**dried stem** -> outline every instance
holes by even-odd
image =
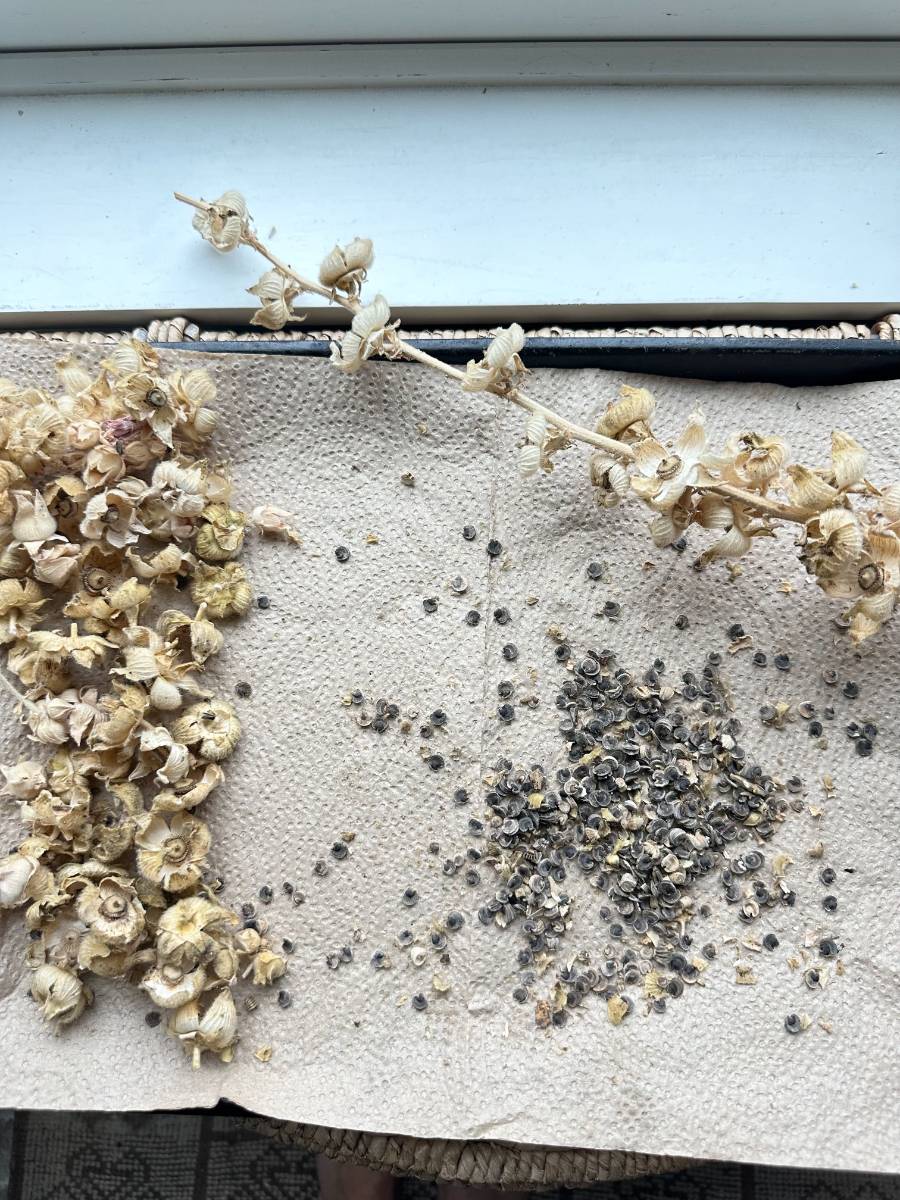
[[[635,457],[634,450],[627,443],[601,435],[574,422],[528,396],[517,387],[489,385],[486,390],[505,399],[532,414],[543,416],[551,426],[571,439],[602,450],[622,462],[632,462]],[[754,512],[776,519],[805,524],[812,514],[806,509],[769,499],[729,484],[696,486],[697,491],[710,492],[745,505]],[[300,274],[273,254],[252,230],[246,229],[240,242],[255,250],[277,270],[304,292],[315,294],[354,313],[362,307],[356,298],[343,296]],[[392,340],[399,357],[430,367],[457,381],[465,380],[465,372],[436,358],[405,340],[398,332],[393,331]],[[175,191],[175,199],[199,210],[209,212],[214,207],[208,202]]]

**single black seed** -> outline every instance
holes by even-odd
[[[473,868],[469,868],[464,875],[464,879],[467,885],[471,887],[479,886],[478,885],[481,879],[479,872]]]
[[[481,614],[476,610],[469,610],[466,614],[464,619],[466,624],[472,627],[477,626],[481,620]]]
[[[499,705],[497,712],[499,719],[505,723],[511,723],[515,718],[515,709],[514,705],[507,703]]]
[[[462,928],[465,923],[464,915],[457,911],[453,911],[447,915],[445,922],[446,928],[452,932],[455,932]]]
[[[424,724],[419,728],[419,733],[422,738],[427,739],[433,735],[433,727],[429,724]]]
[[[785,653],[781,653],[774,656],[773,662],[776,668],[781,671],[789,671],[791,668],[791,663],[790,656]]]
[[[413,944],[414,938],[413,931],[407,928],[400,931],[397,936],[397,943],[402,947],[407,947]]]
[[[285,990],[280,990],[277,995],[277,1001],[279,1006],[283,1009],[291,1008],[292,1003],[292,997],[290,993]]]
[[[238,682],[235,687],[235,693],[239,698],[246,699],[250,697],[252,693],[252,688],[250,684],[246,682]]]
[[[149,1027],[154,1028],[159,1026],[161,1022],[161,1014],[157,1011],[150,1011],[145,1014],[144,1019],[145,1022]]]
[[[407,887],[401,895],[401,901],[405,906],[410,907],[414,906],[418,901],[419,897],[418,892],[413,887]]]
[[[833,686],[837,684],[838,680],[838,672],[833,668],[825,668],[822,672],[822,678],[825,684],[829,686]]]
[[[840,952],[838,944],[832,939],[827,938],[820,940],[818,947],[819,952],[822,957],[827,959],[836,958]]]
[[[836,879],[836,873],[832,867],[826,865],[820,872],[819,876],[820,880],[824,885],[828,886],[834,883]]]
[[[787,1032],[791,1034],[799,1034],[803,1029],[803,1025],[798,1014],[792,1013],[787,1015],[784,1022],[784,1026]]]
[[[493,923],[493,914],[490,909],[485,906],[478,909],[477,915],[479,922],[484,925],[489,925]]]
[[[345,563],[351,558],[351,553],[348,547],[340,545],[335,548],[334,554],[338,562]]]
[[[596,561],[592,561],[587,566],[586,571],[589,578],[595,581],[601,579],[604,573],[604,567],[602,563]]]
[[[779,944],[779,940],[774,933],[767,933],[762,940],[762,944],[765,949],[770,951],[776,949]]]
[[[425,760],[432,771],[437,771],[443,768],[446,762],[441,754],[432,754]]]
[[[182,591],[186,589],[190,582],[190,577],[186,575],[180,574],[176,576],[175,583],[176,590]]]
[[[493,616],[496,623],[502,626],[508,624],[511,620],[511,616],[508,609],[503,606],[494,609]]]
[[[753,664],[758,667],[763,667],[767,666],[768,660],[766,653],[764,651],[758,650],[753,655]]]
[[[518,647],[511,643],[507,643],[502,648],[501,652],[504,659],[511,662],[517,660],[519,655]]]
[[[454,791],[453,796],[454,803],[459,806],[463,806],[469,803],[469,794],[465,788],[459,788]]]
[[[735,622],[729,626],[727,632],[728,636],[732,641],[740,639],[746,636],[743,625],[738,622]]]
[[[614,619],[618,617],[621,612],[621,606],[617,601],[609,600],[604,603],[603,612],[606,617]]]
[[[682,536],[672,543],[672,549],[679,554],[684,552],[687,548],[688,543],[686,537]]]
[[[503,550],[502,543],[496,539],[491,539],[487,542],[486,551],[489,557],[494,558],[499,557]]]
[[[333,858],[339,861],[347,858],[349,851],[348,847],[345,842],[339,840],[334,842],[331,848],[331,854]]]
[[[301,891],[295,890],[292,895],[292,902],[294,906],[299,906],[305,903],[305,894]]]
[[[327,863],[323,860],[316,860],[313,866],[313,874],[319,877],[327,876],[329,869]]]
[[[512,998],[518,1003],[525,1003],[528,999],[528,992],[526,988],[522,986],[518,986],[512,990]]]
[[[816,719],[810,721],[807,727],[808,733],[810,737],[817,737],[822,735],[824,727],[821,721]]]
[[[42,939],[43,934],[40,929],[34,929],[29,932],[29,936],[30,940],[34,941],[38,941]]]
[[[674,626],[680,630],[684,630],[688,628],[690,624],[688,616],[684,614],[679,614],[675,619]]]
[[[497,687],[498,696],[502,699],[510,699],[514,694],[514,686],[512,682],[508,681],[501,681]]]
[[[265,610],[270,609],[271,602],[268,596],[264,595],[257,596],[256,603],[258,609]]]
[[[477,531],[473,525],[465,525],[462,530],[462,535],[465,540],[472,541],[477,537]]]
[[[825,910],[829,912],[833,912],[837,910],[838,904],[837,897],[833,895],[826,895],[822,901],[822,905]]]
[[[281,949],[284,954],[289,955],[293,953],[295,947],[293,941],[288,938],[283,938],[281,944]]]
[[[431,614],[437,611],[438,607],[438,601],[437,597],[427,597],[422,600],[423,609],[427,614]]]
[[[436,727],[442,727],[446,725],[448,720],[447,714],[441,709],[435,709],[430,715],[429,720],[432,725]]]
[[[433,855],[438,855],[440,852],[440,845],[437,841],[433,841],[428,844],[428,851]]]
[[[857,754],[864,757],[870,756],[873,752],[874,746],[870,739],[863,737],[858,737],[855,742],[855,746]]]
[[[859,686],[856,682],[850,681],[846,681],[843,686],[842,691],[844,696],[850,699],[856,699],[859,695]]]
[[[268,885],[262,885],[258,892],[258,897],[263,904],[271,904],[273,897],[273,889]]]
[[[717,667],[721,665],[722,661],[722,655],[715,651],[711,651],[706,655],[706,660],[709,665],[713,667]]]
[[[353,958],[353,952],[351,946],[345,946],[340,949],[339,954],[340,961],[344,963],[349,963]]]
[[[707,943],[702,948],[702,953],[705,958],[711,961],[717,957],[717,946],[713,943]]]
[[[424,1011],[428,1005],[428,1001],[423,993],[417,993],[412,997],[411,1004],[416,1011]]]
[[[878,732],[877,726],[872,723],[868,722],[863,725],[862,730],[864,736],[870,740],[874,740]]]
[[[364,701],[364,693],[358,689],[351,692],[351,703],[356,706],[362,705]]]

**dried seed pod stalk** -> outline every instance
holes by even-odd
[[[232,987],[244,976],[263,986],[282,975],[287,965],[259,933],[248,930],[208,890],[210,832],[197,810],[225,776],[221,764],[236,747],[241,730],[233,705],[210,694],[201,681],[206,662],[221,650],[225,637],[215,622],[248,610],[250,585],[236,558],[244,545],[246,518],[230,504],[231,481],[202,454],[215,425],[215,387],[205,371],[164,374],[153,348],[123,339],[94,375],[72,357],[59,363],[60,395],[0,380],[0,613],[6,672],[20,681],[18,689],[2,674],[32,739],[47,754],[0,767],[8,802],[17,804],[28,833],[18,850],[0,861],[0,908],[22,907],[30,937],[31,994],[55,1031],[75,1021],[93,1000],[89,974],[126,979],[172,1016],[168,1026],[198,1065],[205,1050],[229,1062],[238,1038]],[[197,225],[220,251],[237,245],[247,221],[241,197],[226,193]],[[260,530],[297,538],[280,509],[266,508],[253,521]],[[180,607],[166,608],[157,601],[180,592]],[[187,585],[198,609],[184,612]]]
[[[650,533],[658,547],[674,543],[692,525],[717,535],[694,562],[698,570],[716,561],[737,559],[748,553],[758,537],[773,537],[782,523],[800,524],[800,561],[826,594],[842,601],[849,615],[850,638],[857,644],[875,633],[894,610],[900,585],[900,482],[880,489],[865,479],[866,452],[849,433],[833,431],[830,463],[813,469],[791,461],[782,438],[749,430],[734,434],[719,453],[708,447],[702,414],[695,413],[675,441],[662,441],[653,436],[654,398],[646,389],[623,387],[620,398],[605,409],[593,430],[581,426],[526,395],[518,384],[525,369],[520,355],[527,339],[518,323],[496,331],[480,360],[471,360],[463,372],[407,342],[390,319],[390,305],[381,293],[366,305],[359,296],[374,258],[371,240],[359,237],[345,247],[336,246],[321,264],[317,281],[299,274],[272,254],[248,222],[246,200],[231,190],[212,203],[175,193],[177,199],[195,208],[194,227],[220,251],[244,244],[256,250],[272,267],[251,291],[264,302],[253,320],[275,330],[292,319],[291,300],[301,293],[315,294],[353,313],[351,328],[332,348],[332,363],[343,372],[358,372],[372,354],[417,361],[459,382],[465,392],[489,392],[502,397],[529,413],[517,464],[524,479],[552,468],[552,456],[577,441],[591,447],[590,478],[601,507],[613,507],[629,494],[635,493],[651,510]],[[33,519],[26,503],[22,520]]]

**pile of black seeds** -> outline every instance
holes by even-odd
[[[516,767],[506,758],[495,764],[485,799],[490,820],[469,822],[469,834],[485,838],[481,867],[493,866],[501,884],[477,914],[482,925],[515,926],[523,940],[516,959],[524,973],[512,996],[521,1002],[533,996],[545,970],[564,956],[575,902],[568,885],[573,876],[583,877],[603,896],[597,912],[609,943],[607,957],[597,964],[582,952],[558,968],[549,999],[537,1002],[537,1021],[557,1024],[592,991],[630,1011],[632,1001],[621,994],[629,987],[642,986],[651,1008],[658,1011],[697,979],[716,947],[708,945],[699,959],[688,926],[697,912],[697,883],[718,871],[724,897],[744,923],[756,922],[766,909],[794,902],[794,894],[781,878],[764,879],[765,855],[760,848],[773,834],[790,807],[779,786],[740,745],[741,723],[729,713],[718,671],[720,655],[711,654],[699,675],[686,671],[676,684],[662,681],[666,665],[659,660],[641,677],[618,665],[613,650],[588,651],[561,686],[555,702],[560,713],[559,731],[568,763],[550,776],[543,766]]]

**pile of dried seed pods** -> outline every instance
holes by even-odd
[[[561,715],[559,728],[568,762],[551,779],[540,764],[524,769],[502,759],[490,775],[485,799],[489,814],[482,865],[493,867],[501,884],[477,914],[482,925],[516,926],[524,939],[517,956],[523,975],[512,996],[523,1003],[534,995],[540,976],[564,955],[574,902],[568,880],[574,872],[602,894],[599,912],[609,943],[607,958],[596,964],[579,954],[558,968],[549,996],[536,1002],[538,1024],[561,1024],[590,991],[606,998],[610,1017],[617,1024],[632,1008],[628,989],[640,986],[651,1010],[663,1011],[667,1000],[698,979],[716,950],[713,945],[695,953],[689,925],[697,910],[697,882],[718,871],[726,900],[746,924],[755,921],[766,908],[794,902],[794,894],[781,877],[761,878],[766,858],[761,849],[787,814],[788,804],[777,783],[751,760],[740,741],[741,723],[727,712],[718,675],[719,655],[710,655],[699,676],[687,671],[675,686],[663,682],[664,664],[659,660],[641,677],[618,665],[612,650],[588,651],[561,686],[555,701]],[[469,833],[482,836],[481,821],[469,823]]]
[[[267,985],[285,973],[285,962],[261,934],[220,903],[207,859],[211,834],[196,809],[224,779],[222,767],[241,735],[236,709],[204,688],[199,672],[224,643],[216,622],[246,613],[252,599],[248,578],[238,562],[247,526],[297,541],[283,511],[266,506],[247,516],[231,506],[228,474],[202,455],[216,422],[210,407],[216,388],[202,369],[163,375],[154,349],[125,339],[94,374],[73,358],[59,363],[59,394],[0,380],[0,608],[6,671],[18,679],[17,704],[30,736],[49,755],[3,766],[4,794],[17,803],[28,833],[21,845],[0,862],[0,908],[25,907],[32,997],[55,1030],[76,1020],[92,1000],[89,975],[127,979],[169,1014],[168,1027],[197,1065],[205,1051],[230,1061],[238,1035],[232,986],[243,976]],[[183,592],[194,602],[161,611],[159,601]]]

